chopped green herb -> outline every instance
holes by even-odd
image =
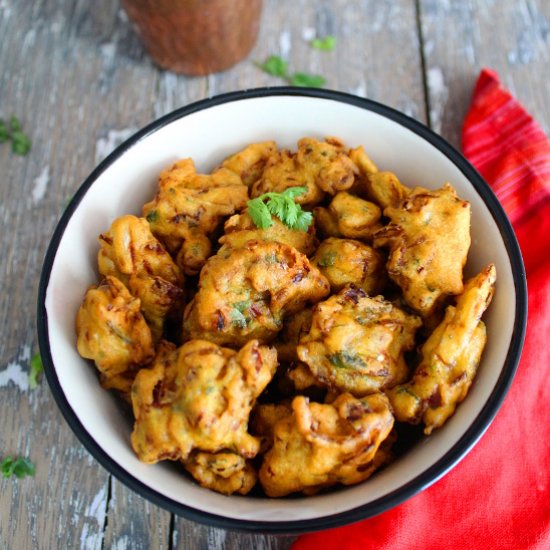
[[[328,359],[331,364],[337,368],[343,368],[360,369],[365,367],[365,364],[363,360],[360,356],[356,354],[352,354],[348,352],[342,351],[343,352],[338,352],[328,356]]]
[[[335,251],[328,251],[318,260],[317,264],[322,267],[330,267],[334,265],[337,256]]]
[[[419,401],[421,400],[419,396],[407,387],[403,386],[398,389],[396,393],[399,394],[406,394],[412,397],[416,400]]]
[[[240,328],[246,328],[247,324],[247,320],[243,313],[236,308],[233,308],[231,312],[231,320],[233,324]]]
[[[336,37],[332,35],[329,35],[323,38],[316,38],[311,41],[310,44],[313,48],[325,51],[333,51],[336,45]]]
[[[1,463],[0,467],[2,474],[6,479],[14,475],[18,478],[22,478],[26,476],[34,476],[35,472],[35,467],[29,459],[23,458],[6,457]]]
[[[277,263],[279,262],[275,253],[270,253],[265,256],[265,262],[270,265]]]
[[[243,300],[245,301],[241,301],[234,303],[234,308],[236,308],[239,312],[243,313],[249,309],[252,304],[252,300]]]
[[[273,56],[268,57],[264,63],[258,65],[263,71],[271,75],[286,78],[287,76],[288,63],[279,56],[271,55]]]
[[[312,214],[302,210],[301,206],[294,201],[296,197],[306,192],[306,188],[302,187],[293,187],[287,189],[281,193],[272,192],[264,194],[247,202],[248,212],[252,220],[258,228],[265,229],[273,225],[272,215],[277,217],[288,227],[295,230],[306,231],[313,220]]]
[[[323,76],[319,75],[313,75],[300,72],[292,74],[289,78],[289,83],[294,86],[301,87],[309,87],[320,88],[324,86],[326,82],[326,80]]]
[[[152,210],[147,214],[146,219],[149,223],[153,223],[157,221],[158,219],[158,213],[156,210]]]
[[[43,365],[41,357],[39,353],[37,353],[31,358],[30,363],[29,381],[29,385],[31,389],[35,389],[38,384],[38,377],[43,371]]]
[[[12,151],[16,154],[23,156],[27,154],[31,148],[31,141],[27,135],[23,133],[19,120],[14,116],[12,116],[9,124],[9,128],[3,120],[0,120],[0,143],[3,143],[11,139],[12,144]]]

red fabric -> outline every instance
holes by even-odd
[[[295,542],[293,550],[321,550],[327,548],[377,550],[457,550],[466,549],[549,550],[550,545],[550,346],[547,341],[550,335],[550,144],[542,129],[500,83],[496,73],[483,69],[476,85],[471,106],[463,127],[463,149],[465,154],[491,185],[507,211],[515,229],[525,261],[529,288],[529,317],[525,346],[517,374],[505,402],[483,438],[459,465],[433,486],[386,513],[346,527],[304,535]]]

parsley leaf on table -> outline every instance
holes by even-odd
[[[313,48],[325,51],[333,51],[336,45],[336,37],[332,35],[329,35],[323,38],[316,38],[311,41],[310,44]]]
[[[312,87],[319,88],[323,86],[326,82],[325,78],[320,75],[312,75],[300,72],[297,72],[290,76],[289,81],[293,86],[302,87]]]
[[[19,458],[7,457],[0,463],[0,469],[4,477],[8,478],[14,475],[19,479],[28,476],[34,476],[36,469],[33,463],[28,458]]]
[[[280,219],[282,223],[295,230],[306,231],[313,220],[312,214],[301,209],[301,205],[296,203],[294,199],[298,196],[306,192],[306,188],[302,187],[293,187],[287,189],[281,193],[273,192],[266,193],[254,199],[247,201],[248,212],[252,220],[257,227],[264,229],[271,227],[273,224],[272,215]]]
[[[29,381],[29,385],[31,389],[35,389],[38,384],[38,377],[43,371],[43,365],[41,357],[39,353],[37,353],[31,358],[30,363]]]
[[[271,75],[286,78],[288,67],[288,63],[278,56],[273,55],[268,57],[264,63],[258,65],[263,71]]]
[[[12,116],[9,123],[9,127],[3,120],[0,120],[0,143],[3,143],[11,139],[12,151],[16,154],[24,156],[31,150],[31,140],[22,130],[20,121],[14,116]]]
[[[270,75],[279,77],[284,79],[293,86],[306,87],[322,87],[326,82],[325,78],[319,75],[313,75],[301,72],[297,72],[292,74],[288,74],[288,63],[279,56],[271,55],[273,56],[268,57],[264,63],[257,63],[256,65],[262,70]]]

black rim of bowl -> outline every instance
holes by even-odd
[[[389,107],[371,100],[336,91],[304,88],[277,87],[253,89],[223,94],[190,104],[160,118],[132,136],[116,149],[91,173],[78,190],[59,221],[46,254],[41,275],[38,297],[37,323],[39,345],[47,380],[56,401],[70,427],[91,454],[112,474],[133,490],[154,503],[180,516],[216,527],[261,533],[284,534],[295,534],[333,528],[375,516],[399,504],[433,484],[457,464],[472,448],[490,425],[508,392],[518,365],[525,335],[527,315],[527,291],[524,267],[519,247],[511,225],[501,205],[489,186],[465,158],[441,137],[419,122]],[[122,155],[139,141],[171,122],[201,110],[226,103],[270,96],[295,96],[317,98],[341,102],[374,112],[400,124],[430,143],[451,160],[469,180],[487,206],[501,232],[510,260],[516,292],[515,317],[513,334],[504,365],[492,393],[477,417],[462,436],[445,455],[416,478],[388,494],[367,504],[336,514],[304,520],[271,522],[234,519],[205,512],[177,502],[156,492],[118,465],[87,432],[65,397],[57,376],[50,350],[47,313],[45,303],[50,274],[59,244],[69,220],[80,202],[95,180]]]

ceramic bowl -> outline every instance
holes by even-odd
[[[59,222],[46,255],[39,292],[38,317],[39,341],[47,378],[57,403],[72,429],[95,458],[111,473],[144,497],[180,515],[219,527],[274,533],[296,533],[334,527],[375,515],[400,503],[429,486],[456,465],[478,441],[495,416],[512,381],[520,357],[526,322],[526,285],[522,259],[511,225],[490,188],[460,153],[426,127],[403,114],[372,101],[332,91],[291,88],[270,88],[237,92],[210,98],[180,109],[157,120],[123,143],[93,171],[82,185]],[[98,280],[96,264],[98,234],[106,230],[118,215],[141,212],[141,206],[154,196],[160,171],[180,157],[193,157],[199,172],[209,171],[228,155],[253,142],[275,139],[280,147],[295,148],[298,139],[305,136],[317,137],[338,136],[349,148],[362,144],[380,169],[393,171],[405,185],[438,188],[448,180],[472,206],[472,243],[465,274],[471,276],[491,261],[496,264],[498,275],[496,296],[484,318],[488,329],[488,341],[476,379],[466,399],[445,426],[419,442],[403,456],[365,482],[314,496],[277,499],[221,495],[202,488],[170,464],[145,465],[138,460],[130,445],[131,420],[123,414],[116,398],[100,387],[94,367],[78,355],[75,344],[75,316],[87,287]]]

